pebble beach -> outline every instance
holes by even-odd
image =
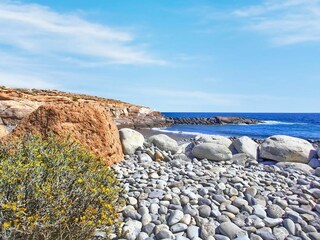
[[[113,166],[118,178],[124,186],[127,192],[124,196],[126,200],[126,205],[120,213],[122,222],[123,239],[137,240],[150,239],[208,239],[212,240],[247,239],[281,240],[288,239],[307,239],[316,240],[320,239],[320,168],[311,169],[307,164],[291,165],[247,157],[240,153],[234,154],[231,159],[222,161],[214,161],[192,157],[192,149],[205,139],[196,138],[185,144],[180,141],[179,149],[173,154],[157,144],[153,144],[146,140],[134,153],[125,156],[125,160]]]

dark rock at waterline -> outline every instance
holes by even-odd
[[[175,124],[179,125],[183,124],[188,125],[214,125],[233,124],[254,124],[263,123],[263,121],[253,119],[238,117],[229,117],[213,116],[215,117],[205,118],[167,118],[167,122],[171,124]]]

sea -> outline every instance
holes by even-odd
[[[212,135],[220,135],[230,137],[248,136],[252,138],[261,139],[274,135],[285,135],[302,138],[309,140],[320,141],[320,113],[232,113],[210,112],[163,112],[164,115],[168,117],[191,118],[200,117],[227,116],[231,116],[255,119],[263,121],[263,123],[248,125],[180,125],[173,125],[169,127],[155,130],[169,133],[193,136],[201,134]]]

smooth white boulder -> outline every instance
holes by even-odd
[[[217,135],[199,135],[195,137],[195,140],[198,141],[208,143],[214,143],[222,145],[224,145],[228,148],[232,145],[232,141],[229,138]]]
[[[260,147],[260,157],[264,159],[268,159],[273,160],[280,162],[293,162],[308,163],[312,158],[315,154],[315,150],[311,143],[303,139],[282,135],[276,135],[268,138],[264,140]]]
[[[240,153],[244,153],[248,155],[254,159],[257,159],[258,157],[258,149],[259,145],[250,138],[246,136],[242,136],[244,137],[236,138],[238,139],[234,140],[233,145],[239,154]]]
[[[192,151],[193,156],[199,159],[206,159],[216,161],[223,161],[230,160],[232,157],[232,152],[224,145],[208,142],[210,143],[202,143],[194,147]]]
[[[157,134],[159,135],[154,135],[150,137],[149,136],[148,142],[152,143],[153,144],[163,151],[169,151],[173,154],[177,152],[179,148],[178,144],[175,140],[164,134]]]
[[[140,133],[132,129],[126,128],[124,128],[119,130],[120,139],[122,146],[124,154],[130,155],[134,154],[136,150],[140,147],[141,149],[143,146],[144,140],[144,136]]]

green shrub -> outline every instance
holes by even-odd
[[[20,139],[0,147],[0,218],[1,224],[0,239],[34,239],[38,240],[45,239],[90,239],[96,228],[102,229],[108,232],[116,225],[117,213],[123,202],[121,195],[122,189],[112,170],[103,164],[102,160],[95,157],[69,138],[63,140],[50,136],[45,140],[38,136],[26,135]]]

